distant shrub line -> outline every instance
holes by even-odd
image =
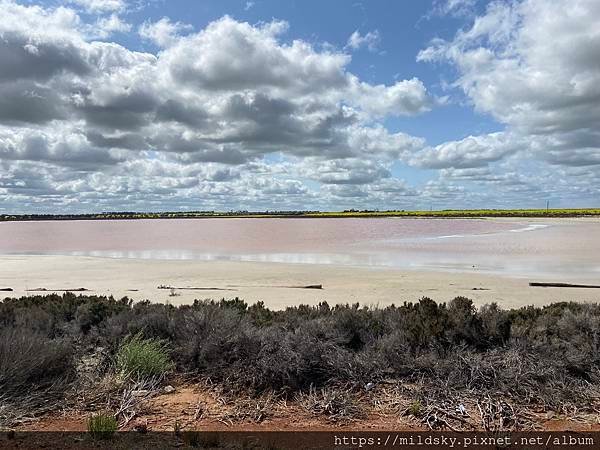
[[[96,296],[67,295],[34,296],[0,301],[0,407],[28,398],[32,408],[48,403],[48,399],[59,398],[77,379],[76,364],[94,348],[102,348],[105,362],[101,367],[132,377],[163,376],[172,371],[210,379],[234,391],[258,394],[273,390],[281,395],[313,393],[313,401],[318,398],[316,389],[333,385],[343,385],[363,389],[365,385],[389,379],[429,380],[433,389],[473,390],[479,392],[501,392],[518,401],[557,407],[565,402],[580,403],[590,402],[590,387],[600,387],[600,306],[596,304],[558,303],[547,306],[503,310],[494,304],[476,309],[470,299],[458,297],[446,304],[423,298],[417,302],[379,308],[361,307],[357,304],[330,306],[324,302],[314,307],[302,305],[275,312],[258,303],[250,305],[241,300],[201,301],[180,307]]]

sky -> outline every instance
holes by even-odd
[[[600,206],[600,2],[596,0],[435,0],[431,1],[343,0],[167,0],[0,0],[0,213],[84,213],[110,211],[420,209],[487,208],[531,208]]]

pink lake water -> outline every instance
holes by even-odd
[[[519,276],[542,275],[567,275],[571,278],[595,280],[600,278],[600,221],[596,219],[558,219],[534,220],[357,218],[331,219],[228,219],[178,219],[156,220],[0,222],[0,254],[69,255],[120,258],[223,260],[325,264],[451,271],[475,270]]]

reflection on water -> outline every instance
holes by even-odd
[[[541,261],[535,258],[514,260],[495,256],[478,255],[474,257],[454,254],[406,252],[400,254],[391,252],[338,254],[330,253],[273,253],[251,254],[229,254],[201,253],[184,250],[149,250],[145,251],[97,251],[52,253],[63,255],[150,260],[177,260],[222,261],[301,264],[323,264],[327,265],[381,267],[422,270],[437,270],[453,272],[503,273],[514,276],[521,276],[562,274],[583,278],[600,275],[600,265],[588,265],[584,263],[572,263],[566,264],[562,261]]]
[[[571,277],[594,278],[600,273],[600,222],[589,220],[527,222],[515,220],[431,219],[259,219],[210,219],[206,220],[163,220],[0,223],[0,254],[51,254],[117,258],[175,260],[238,261],[380,267],[453,271],[468,271],[504,273],[516,276],[539,274],[567,274]]]
[[[547,227],[550,225],[540,224],[532,224],[526,227],[510,230],[510,232],[518,233],[522,232],[533,231],[538,229],[542,229]]]

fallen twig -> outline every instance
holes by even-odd
[[[119,429],[124,427],[138,414],[133,408],[141,403],[156,395],[159,391],[158,387],[160,383],[160,379],[152,379],[139,381],[131,385],[124,390],[122,395],[121,404],[114,416],[117,420],[121,415],[124,420],[119,425]],[[144,395],[135,395],[140,392],[144,392]]]

